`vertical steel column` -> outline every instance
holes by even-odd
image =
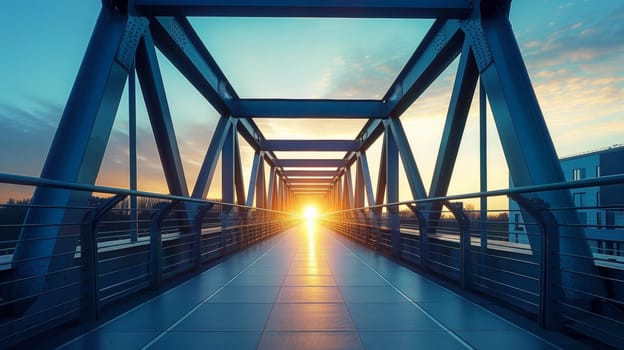
[[[386,203],[390,204],[399,202],[399,150],[391,127],[387,126],[385,132],[387,136],[385,144],[386,150]],[[399,207],[392,205],[387,207],[389,218],[388,224],[391,236],[392,254],[397,257],[401,256],[400,224]]]
[[[254,195],[257,190],[257,185],[258,179],[259,169],[261,165],[261,155],[260,151],[255,151],[250,177],[249,182],[247,199],[245,205],[249,207],[253,206],[254,200]],[[261,200],[256,199],[256,203]]]
[[[267,196],[266,191],[265,168],[264,153],[260,151],[259,157],[259,161],[257,175],[257,179],[255,188],[256,192],[256,208],[267,208]]]
[[[482,83],[480,83],[479,91],[480,93],[480,117],[479,121],[480,150],[480,192],[486,192],[488,188],[487,183],[488,176],[487,171],[487,99],[485,89]],[[480,243],[481,249],[480,262],[481,260],[480,266],[483,265],[484,258],[487,253],[488,237],[488,225],[487,221],[488,207],[488,200],[487,196],[481,196],[480,201]]]
[[[244,205],[246,204],[242,165],[242,161],[240,153],[240,148],[238,135],[235,131],[234,141],[235,155],[235,170],[234,175],[235,187],[237,202],[240,205]]]
[[[356,168],[356,175],[354,193],[354,208],[360,208],[364,207],[365,198],[364,197],[365,190],[364,187],[364,178],[361,157],[358,151],[357,159],[355,164]]]
[[[271,166],[270,174],[269,178],[268,197],[268,208],[274,210],[276,209],[276,204],[277,206],[276,199],[276,168],[273,166]]]
[[[130,71],[128,83],[129,107],[129,180],[130,190],[137,191],[137,151],[136,128],[136,89],[135,68],[134,65]],[[137,242],[138,238],[138,224],[137,220],[138,216],[137,209],[137,197],[133,195],[129,197],[130,231],[130,238],[131,242]]]
[[[375,199],[375,204],[380,205],[384,203],[385,192],[386,188],[387,176],[386,172],[387,166],[387,147],[388,137],[387,133],[384,133],[381,153],[380,160],[377,185]],[[382,212],[380,207],[375,210],[379,214]]]
[[[221,188],[222,192],[222,203],[235,204],[235,146],[237,133],[236,124],[236,119],[232,119],[232,126],[227,133],[225,138],[221,155],[222,157],[222,184]],[[222,208],[221,221],[221,242],[222,254],[226,254],[227,242],[227,234],[232,226],[232,206],[227,205]]]
[[[344,184],[343,189],[344,203],[345,209],[352,209],[354,208],[353,203],[353,188],[351,172],[350,167],[345,168],[344,179]]]

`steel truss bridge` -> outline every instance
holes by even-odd
[[[339,288],[352,321],[343,338],[325,338],[319,343],[310,342],[309,332],[282,332],[272,314],[261,338],[250,347],[373,347],[380,338],[385,345],[437,344],[420,329],[407,327],[400,335],[376,338],[366,331],[396,330],[388,325],[366,328],[366,313],[396,313],[399,323],[404,312],[422,312],[460,347],[488,348],[483,334],[472,338],[447,322],[439,310],[449,307],[453,314],[483,320],[493,316],[484,309],[443,302],[435,309],[425,307],[414,286],[431,285],[428,296],[452,294],[448,288],[502,305],[544,337],[556,335],[567,340],[549,342],[525,330],[512,332],[520,344],[573,347],[584,344],[624,347],[624,278],[619,250],[596,250],[597,242],[586,237],[587,223],[581,223],[569,189],[592,187],[610,189],[624,187],[624,176],[616,175],[566,182],[508,18],[511,0],[299,0],[105,0],[40,177],[0,174],[1,184],[34,188],[33,200],[24,204],[5,204],[1,208],[23,211],[23,220],[0,228],[19,232],[17,239],[0,239],[3,245],[0,275],[0,349],[39,341],[50,332],[76,321],[94,325],[109,317],[108,311],[131,296],[169,287],[183,276],[199,273],[200,280],[175,287],[171,295],[193,284],[204,293],[200,299],[171,299],[191,311],[153,330],[131,347],[154,346],[216,294],[234,287],[251,270],[265,282],[246,284],[262,296],[262,288]],[[186,17],[191,16],[355,18],[419,18],[436,20],[381,99],[260,99],[240,98]],[[167,195],[136,191],[136,168],[129,169],[135,181],[128,189],[94,186],[126,82],[134,96],[136,71],[169,191]],[[155,49],[159,50],[221,115],[193,188],[189,193]],[[473,96],[479,83],[482,132],[489,102],[514,188],[487,192],[484,131],[480,158],[481,192],[451,196],[447,192]],[[425,188],[400,117],[456,58],[459,62],[430,187]],[[353,139],[317,140],[267,139],[254,121],[261,118],[365,119],[366,123]],[[489,198],[502,196],[518,204],[529,243],[518,244],[508,241],[509,222],[492,219],[499,212],[486,209]],[[320,245],[313,250],[296,232],[305,230],[298,204],[313,198],[325,206],[317,234]],[[363,307],[352,300],[364,300],[373,287],[392,289],[406,299],[397,308],[392,296],[375,295],[390,308]],[[239,136],[255,151],[246,194]],[[205,199],[221,159],[221,202]],[[412,201],[399,202],[399,160],[408,179]],[[106,347],[115,341],[93,340],[97,330],[65,345]],[[367,150],[378,139],[383,143],[379,166],[367,161]],[[284,307],[283,317],[294,314],[305,320],[304,309],[289,311],[278,296],[273,311]],[[341,270],[347,255],[355,257],[366,269]],[[496,328],[488,334],[502,348],[508,328]],[[306,152],[310,157],[284,160],[275,154],[285,151]],[[472,212],[460,204],[467,199],[480,199],[481,209]],[[341,159],[319,159],[316,152],[343,152]],[[346,277],[378,278],[368,287]],[[293,278],[280,262],[302,267]],[[314,254],[314,269],[295,253]],[[283,284],[264,284],[275,275],[283,276]],[[599,209],[621,212],[624,202]],[[379,173],[376,185],[370,178],[373,165]],[[226,279],[218,273],[234,265]],[[114,331],[110,336],[128,340]],[[316,265],[320,256],[328,263]]]

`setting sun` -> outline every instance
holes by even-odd
[[[316,207],[312,206],[307,206],[304,210],[304,217],[309,220],[312,220],[317,218],[318,214]]]

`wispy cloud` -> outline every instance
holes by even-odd
[[[30,103],[25,107],[4,104],[0,106],[0,123],[2,127],[2,136],[0,140],[0,159],[2,159],[0,171],[27,175],[38,176],[42,167],[62,112],[62,108],[32,98]]]
[[[620,6],[608,15],[594,22],[578,22],[570,24],[550,34],[544,39],[527,41],[523,46],[525,56],[531,68],[537,68],[562,64],[579,63],[591,61],[598,61],[608,59],[613,55],[618,55],[624,52],[624,6]]]

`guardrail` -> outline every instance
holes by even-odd
[[[35,206],[26,201],[0,205],[0,348],[8,347],[44,331],[72,321],[98,319],[103,311],[117,301],[139,290],[160,288],[163,283],[207,264],[282,231],[296,222],[298,217],[290,213],[169,195],[90,185],[66,183],[52,180],[0,173],[0,184],[49,187],[75,192],[92,193],[88,205],[67,207]],[[23,223],[27,210],[36,210],[73,212],[78,220],[66,221],[62,214],[57,222],[35,223]],[[49,255],[21,259],[17,257],[16,250],[34,246],[53,239],[58,240],[54,250]],[[16,275],[15,270],[22,264],[32,264],[41,261],[51,262],[46,272]],[[40,230],[40,235],[33,239],[19,239],[22,230]],[[28,284],[38,280],[45,281],[42,290],[28,289]],[[138,208],[129,208],[129,196],[137,196]],[[50,232],[57,232],[55,236],[45,235]]]
[[[529,316],[545,328],[570,332],[619,348],[624,348],[624,174],[605,177],[527,187],[425,199],[333,212],[320,218],[332,229],[376,250],[392,256],[426,273],[435,274],[456,283],[459,287],[485,294],[500,300],[513,309]],[[567,208],[554,208],[540,200],[540,195],[549,191],[594,192],[620,191],[621,196],[612,196],[608,203]],[[497,210],[471,210],[463,205],[462,201],[479,200],[484,197],[491,199],[504,197],[510,207]],[[561,220],[567,217],[579,220]]]

